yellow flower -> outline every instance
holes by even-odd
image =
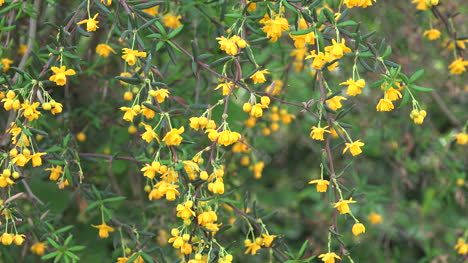
[[[457,74],[455,75],[461,74],[466,71],[466,66],[468,66],[468,61],[464,61],[464,59],[462,58],[458,58],[458,59],[454,61],[450,64],[448,68],[449,68],[451,74]]]
[[[102,3],[108,5],[106,6],[110,6],[112,4],[112,0],[100,0],[101,2]]]
[[[270,42],[276,42],[281,35],[283,31],[285,31],[289,30],[289,25],[287,19],[284,18],[279,15],[275,15],[274,19],[268,19],[270,18],[263,20],[263,19],[259,22],[265,24],[261,31],[265,32],[270,39]]]
[[[61,166],[57,166],[55,167],[53,166],[50,168],[45,169],[45,171],[50,171],[50,173],[49,180],[53,180],[54,181],[58,180],[59,177],[64,173]]]
[[[341,214],[345,214],[350,213],[349,205],[347,204],[352,203],[356,203],[356,201],[354,201],[353,202],[352,197],[348,200],[342,200],[336,203],[334,203],[334,208],[338,208],[337,209],[340,213]]]
[[[249,114],[254,117],[257,118],[259,118],[263,116],[263,108],[265,108],[266,107],[261,104],[256,104],[252,106]]]
[[[334,39],[332,39],[332,45],[330,46],[325,47],[324,50],[330,54],[333,58],[334,59],[329,59],[329,62],[335,59],[338,59],[342,57],[345,53],[349,53],[353,51],[348,47],[345,44],[345,39],[343,38],[341,42],[341,43],[336,42],[336,40]]]
[[[345,82],[343,82],[338,85],[348,85],[348,87],[346,93],[349,96],[355,96],[362,93],[361,89],[365,87],[365,81],[364,79],[360,79],[356,81],[353,80],[353,79],[349,79]]]
[[[355,223],[352,228],[352,231],[353,235],[358,236],[360,234],[365,233],[365,226],[361,223]]]
[[[327,186],[329,185],[329,181],[320,179],[321,180],[313,180],[308,183],[311,184],[316,184],[316,191],[319,192],[326,192],[327,190]]]
[[[455,135],[452,136],[456,137],[456,142],[459,144],[464,145],[468,144],[468,134],[466,133],[459,133]]]
[[[217,39],[220,46],[220,49],[224,51],[229,55],[236,55],[238,52],[238,48],[237,44],[233,41],[230,40],[223,36],[222,37],[218,37],[217,36],[216,41]]]
[[[153,130],[152,126],[148,125],[144,123],[141,124],[145,127],[145,132],[141,135],[142,139],[149,143],[154,139],[156,139],[159,143],[159,138],[155,131]]]
[[[53,102],[53,107],[55,108],[51,109],[51,113],[54,115],[58,113],[61,113],[63,108],[63,105],[61,103],[55,102],[56,101],[51,101],[51,105],[52,103]]]
[[[369,216],[368,215],[368,219],[371,223],[372,224],[379,224],[383,222],[382,216],[381,215],[374,212],[371,212]]]
[[[110,53],[111,52],[115,54],[116,53],[113,48],[106,44],[98,44],[96,47],[96,52],[98,55],[106,58],[109,57]]]
[[[217,137],[218,143],[224,145],[224,146],[228,146],[232,144],[237,142],[241,137],[241,135],[240,134],[236,132],[232,132],[228,130],[224,130],[226,131],[219,132],[217,135]]]
[[[390,111],[394,109],[394,106],[391,100],[386,98],[382,98],[384,99],[380,99],[376,107],[376,110],[379,111]]]
[[[256,11],[257,7],[256,3],[254,2],[249,1],[247,0],[246,3],[247,6],[248,4],[247,11],[252,12]]]
[[[338,255],[333,252],[329,253],[319,255],[319,259],[320,257],[324,263],[335,263],[335,258],[340,259],[341,261],[341,259]]]
[[[391,101],[394,101],[399,99],[402,98],[402,95],[399,90],[395,89],[392,87],[390,87],[385,93],[385,97]]]
[[[23,234],[18,234],[14,236],[13,240],[15,244],[19,246],[22,245],[22,244],[25,240],[25,235]]]
[[[0,60],[1,62],[2,65],[3,63],[3,72],[7,72],[5,71],[9,70],[10,66],[13,62],[13,61],[7,58],[3,58]]]
[[[158,103],[162,103],[164,102],[166,98],[168,98],[170,93],[169,90],[165,89],[159,89],[151,93],[156,99]]]
[[[329,127],[327,126],[322,128],[314,126],[310,129],[312,129],[310,133],[310,137],[315,140],[319,140],[323,141],[324,139],[324,134],[325,132],[330,133],[330,131],[329,130],[325,130]]]
[[[439,30],[435,29],[430,29],[432,30],[426,30],[423,34],[423,36],[427,36],[429,40],[434,40],[438,39],[441,35],[441,32]]]
[[[184,244],[185,242],[182,236],[179,236],[180,233],[179,230],[178,230],[174,228],[174,229],[171,230],[171,235],[174,237],[171,237],[168,241],[168,243],[172,243],[172,246],[175,248],[181,248]]]
[[[30,251],[35,254],[39,256],[41,256],[45,254],[45,249],[49,246],[45,245],[45,242],[38,242],[40,243],[36,243],[31,246]]]
[[[263,244],[261,244],[265,247],[271,247],[272,244],[274,240],[277,236],[275,235],[270,235],[262,234],[263,240]]]
[[[456,249],[458,254],[465,255],[467,255],[468,253],[468,243],[465,243],[465,240],[463,238],[459,238],[457,241],[457,243],[454,248],[455,249]]]
[[[414,123],[419,125],[423,123],[424,119],[427,115],[427,112],[424,110],[418,111],[420,110],[414,109],[413,109],[410,114],[410,118],[414,121]]]
[[[316,69],[320,69],[329,61],[327,61],[328,59],[324,52],[319,52],[317,55],[315,50],[313,50],[310,55],[306,56],[306,60],[311,58],[315,58],[314,59],[312,63],[312,67]]]
[[[36,103],[30,104],[26,99],[25,103],[21,104],[21,106],[23,110],[23,116],[29,120],[30,121],[34,120],[39,118],[40,113],[41,114],[38,110],[37,112],[37,107],[41,104],[38,102],[34,102]]]
[[[149,179],[153,179],[155,176],[156,172],[159,172],[160,170],[161,164],[158,162],[152,162],[151,165],[147,164],[145,164],[145,167],[140,170],[144,172],[144,176],[148,177]]]
[[[13,241],[14,236],[11,234],[5,232],[5,233],[2,234],[2,236],[0,236],[1,243],[6,246],[9,245],[11,245]]]
[[[135,65],[137,61],[137,57],[146,57],[148,53],[144,52],[139,52],[138,50],[134,50],[126,48],[123,48],[123,54],[121,57],[131,66]]]
[[[228,95],[231,91],[233,87],[236,88],[238,88],[238,86],[233,84],[231,81],[227,81],[229,82],[223,82],[217,85],[218,86],[214,89],[217,90],[221,88],[222,88],[222,95],[224,96]]]
[[[209,183],[208,187],[209,189],[212,193],[217,194],[224,194],[225,190],[224,185],[222,178],[218,178],[215,182],[211,184],[211,188]]]
[[[33,167],[41,166],[42,165],[42,161],[41,156],[48,154],[44,152],[38,152],[40,153],[36,153],[31,156],[32,163]]]
[[[417,4],[416,9],[421,10],[423,11],[428,9],[432,6],[434,6],[438,5],[439,1],[440,0],[413,0],[412,3],[416,3]]]
[[[180,145],[183,139],[183,137],[179,135],[182,134],[184,132],[184,128],[183,126],[178,129],[173,129],[166,134],[162,141],[166,143],[166,145],[170,146],[173,145]]]
[[[183,203],[185,204],[178,204],[176,209],[177,211],[177,212],[176,216],[183,219],[188,219],[196,215],[194,211],[191,209],[193,205],[193,201],[187,201]]]
[[[126,107],[122,107],[119,109],[125,112],[125,113],[123,117],[123,119],[130,122],[134,120],[132,119],[138,114],[131,108]]]
[[[343,154],[349,149],[352,155],[354,156],[358,155],[363,152],[362,151],[360,147],[364,146],[365,144],[361,142],[360,143],[360,140],[355,141],[350,143],[346,143],[345,149],[343,150]]]
[[[181,15],[175,16],[171,14],[165,14],[163,18],[163,22],[166,27],[170,27],[174,29],[175,29],[182,25],[180,21],[181,17],[182,19]]]
[[[257,242],[252,242],[252,241],[248,239],[244,241],[244,244],[246,248],[246,251],[243,253],[246,254],[250,253],[252,255],[256,255],[258,250],[261,249],[261,244],[257,244]]]
[[[56,67],[51,67],[51,70],[56,74],[49,77],[50,82],[51,81],[53,81],[59,86],[63,86],[66,84],[67,80],[66,76],[76,75],[75,74],[77,73],[72,69],[66,69],[66,66],[61,66],[60,68]]]
[[[191,128],[198,131],[199,129],[203,129],[207,126],[209,121],[208,120],[206,117],[192,117],[188,120],[190,120],[190,124],[189,124]]]
[[[148,14],[152,16],[157,16],[155,15],[159,14],[159,6],[154,6],[152,7],[147,9],[143,9],[142,11],[147,13]]]
[[[260,70],[254,73],[250,78],[251,79],[254,81],[254,84],[260,83],[264,83],[266,80],[265,74],[271,74],[268,71],[268,69],[263,69],[265,70]]]
[[[82,24],[86,23],[87,28],[87,32],[89,32],[96,31],[99,27],[96,25],[100,22],[96,20],[96,19],[99,14],[100,13],[96,13],[94,17],[92,18],[86,19],[79,22],[76,24]]]
[[[22,56],[25,54],[28,46],[23,44],[20,44],[20,48],[19,46],[18,51],[17,53]]]
[[[347,98],[340,96],[335,96],[327,100],[326,101],[326,102],[329,108],[333,109],[331,110],[336,110],[342,107],[342,105],[341,101],[343,100],[347,100]]]
[[[265,163],[261,161],[257,163],[252,166],[252,169],[254,173],[254,178],[256,179],[260,179],[262,177],[262,173],[265,166]]]
[[[142,104],[140,113],[144,115],[147,119],[151,119],[155,117],[155,112],[149,108],[144,105],[143,106]],[[145,103],[151,104],[150,100]]]
[[[90,225],[93,227],[99,229],[99,237],[103,239],[109,237],[109,232],[113,232],[114,230],[114,228],[109,226],[104,222],[100,225]]]

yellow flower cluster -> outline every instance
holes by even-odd
[[[223,36],[222,37],[218,37],[217,36],[216,41],[217,39],[220,46],[220,49],[224,51],[229,55],[235,55],[239,52],[239,48],[244,48],[247,46],[247,42],[239,36],[235,35],[234,35],[228,39],[227,38]]]

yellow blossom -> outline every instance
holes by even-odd
[[[396,89],[392,87],[390,87],[385,93],[385,97],[391,101],[394,101],[399,99],[402,98],[402,95],[399,90]]]
[[[348,85],[348,87],[346,93],[349,96],[355,96],[362,93],[361,89],[365,87],[365,81],[364,79],[360,79],[356,81],[353,80],[353,79],[349,79],[345,82],[343,82],[338,85]]]
[[[58,180],[58,179],[64,172],[62,170],[62,166],[55,166],[57,167],[51,166],[51,168],[43,169],[46,171],[50,171],[50,173],[49,180],[53,180],[54,181]]]
[[[376,110],[379,111],[390,111],[394,109],[394,106],[391,100],[386,98],[382,98],[384,99],[380,99],[376,107]]]
[[[72,69],[66,69],[66,66],[61,66],[60,68],[56,67],[51,67],[51,70],[56,74],[49,77],[50,82],[51,81],[53,81],[59,86],[63,86],[66,84],[67,80],[66,76],[76,75],[75,74],[77,73]]]
[[[361,223],[355,223],[352,228],[352,231],[353,235],[358,236],[360,234],[365,233],[365,226]]]
[[[142,10],[142,11],[147,13],[148,14],[152,16],[157,16],[155,15],[159,14],[159,6],[153,6],[153,7],[145,9]]]
[[[369,216],[368,215],[368,219],[371,223],[372,224],[379,224],[383,222],[382,216],[381,215],[374,212],[371,212]]]
[[[163,18],[163,22],[166,27],[170,27],[174,29],[175,29],[182,25],[180,21],[180,20],[182,17],[181,15],[175,16],[171,14],[165,14]]]
[[[93,227],[99,229],[99,237],[103,239],[109,237],[109,232],[113,232],[114,230],[114,228],[109,226],[104,222],[100,225],[90,225]]]
[[[161,164],[158,162],[152,162],[151,165],[147,164],[145,164],[145,167],[140,170],[144,172],[144,176],[149,177],[147,178],[152,179],[154,178],[156,173],[160,171]]]
[[[183,139],[183,137],[179,135],[182,134],[184,132],[184,128],[183,126],[178,129],[173,129],[166,134],[162,141],[166,143],[166,145],[170,146],[173,145],[180,145]]]
[[[217,137],[218,143],[224,145],[224,146],[228,146],[232,144],[237,142],[241,137],[241,135],[240,134],[236,132],[232,132],[228,130],[224,130],[226,131],[219,132]]]
[[[455,74],[456,75],[461,74],[466,71],[466,67],[468,66],[468,61],[464,61],[464,59],[462,58],[458,58],[458,59],[454,61],[450,64],[448,68],[449,68],[451,74]]]
[[[345,214],[350,213],[349,205],[348,204],[352,203],[356,203],[356,201],[354,201],[353,202],[352,197],[348,200],[342,200],[336,203],[334,203],[334,208],[338,208],[337,209],[340,213],[341,214]]]
[[[329,128],[327,127],[329,126],[323,127],[318,127],[314,126],[310,129],[312,129],[310,133],[310,137],[315,140],[319,140],[323,141],[324,139],[324,134],[325,132],[330,133],[330,131],[325,129]]]
[[[39,256],[41,256],[45,254],[45,249],[49,246],[45,245],[45,242],[38,242],[40,243],[36,243],[31,246],[30,251],[35,254]]]
[[[145,132],[141,135],[142,139],[149,143],[154,139],[156,139],[159,143],[159,138],[155,131],[153,130],[152,126],[148,125],[144,123],[141,124],[145,127]]]
[[[3,245],[8,246],[6,245],[11,245],[13,241],[14,235],[12,234],[6,233],[6,232],[1,235],[3,236],[0,236],[0,240]]]
[[[423,36],[427,36],[429,40],[434,40],[438,39],[441,35],[441,32],[439,30],[435,29],[429,29],[431,30],[426,30],[423,34]]]
[[[264,83],[266,80],[265,74],[271,74],[268,71],[268,69],[263,69],[265,70],[259,70],[254,73],[254,74],[249,78],[253,80],[254,84],[260,83]]]
[[[170,93],[169,90],[165,89],[159,89],[152,92],[149,94],[154,97],[155,97],[158,103],[162,103],[164,102],[166,98],[168,98]]]
[[[326,101],[326,102],[329,108],[331,108],[333,110],[337,110],[341,108],[342,106],[341,100],[347,100],[347,98],[340,96],[335,96],[327,100]]]
[[[133,108],[123,107],[122,107],[119,109],[125,112],[123,118],[125,120],[130,122],[134,120],[133,119],[137,114],[134,110]]]
[[[177,217],[178,217],[182,219],[188,219],[195,216],[196,215],[194,211],[191,209],[193,205],[193,201],[187,201],[182,204],[178,204],[176,209],[177,211]]]
[[[466,133],[459,133],[452,136],[455,137],[456,137],[456,143],[460,144],[461,145],[467,145],[468,143],[468,134]]]
[[[41,166],[42,165],[42,161],[41,156],[42,156],[47,154],[44,152],[39,152],[37,153],[36,153],[32,155],[31,156],[32,163],[33,167]]]
[[[265,247],[271,247],[274,240],[277,236],[276,235],[272,235],[262,234],[263,242],[262,246],[263,245]]]
[[[106,44],[98,44],[96,47],[96,52],[98,55],[106,58],[109,57],[109,56],[111,52],[115,54],[116,53],[114,49],[108,45]]]
[[[2,58],[0,61],[3,66],[3,72],[5,72],[9,70],[10,66],[13,62],[13,61],[7,58]]]
[[[345,39],[343,38],[341,42],[338,42],[334,39],[332,39],[332,44],[331,46],[327,46],[323,49],[327,52],[333,57],[333,59],[329,59],[329,62],[335,59],[339,59],[339,58],[343,57],[344,54],[352,52],[352,50],[348,47],[345,44]]]
[[[332,252],[331,253],[327,253],[319,255],[319,258],[325,263],[335,263],[335,258],[340,259],[341,261],[341,259],[336,253]]]
[[[127,49],[129,48],[123,48],[123,54],[121,57],[131,66],[135,65],[137,61],[137,57],[146,57],[147,55],[147,53],[145,52],[141,52],[137,50]]]
[[[106,6],[110,6],[112,4],[112,0],[100,0],[101,2],[102,3],[108,5]]]
[[[276,42],[281,35],[283,31],[285,31],[289,30],[289,25],[287,19],[284,18],[279,15],[275,15],[274,19],[270,19],[262,20],[259,22],[265,24],[261,31],[265,32],[270,39],[270,42]]]
[[[346,143],[345,149],[343,150],[343,154],[349,149],[350,151],[353,156],[360,155],[358,154],[362,153],[361,147],[365,145],[364,143],[360,142],[360,140],[358,140],[350,143]]]
[[[96,20],[96,19],[99,14],[100,13],[96,13],[94,17],[92,18],[86,19],[79,22],[76,24],[82,24],[86,23],[87,29],[86,28],[87,32],[89,32],[96,31],[99,27],[96,25],[100,22]]]
[[[327,186],[329,185],[329,181],[321,179],[319,180],[313,180],[308,183],[311,184],[316,184],[316,191],[319,192],[326,192],[327,190]]]
[[[252,255],[256,255],[258,250],[261,249],[261,244],[257,244],[257,242],[252,242],[252,241],[248,239],[244,241],[244,244],[246,248],[246,251],[243,253],[246,254],[250,253]]]
[[[457,249],[457,253],[463,255],[467,255],[468,253],[468,243],[465,243],[465,240],[463,238],[459,238],[457,241],[457,243],[454,248],[456,251]]]
[[[21,105],[23,112],[23,116],[29,120],[30,121],[34,120],[39,118],[39,115],[41,114],[38,110],[37,112],[37,107],[41,104],[38,102],[34,102],[36,103],[30,104],[27,100]]]

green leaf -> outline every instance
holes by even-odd
[[[184,27],[185,26],[181,25],[171,32],[170,31],[168,38],[171,39],[169,38],[174,38],[177,34],[181,32]]]
[[[420,92],[431,92],[434,90],[431,88],[427,88],[412,84],[411,83],[410,88]]]
[[[62,160],[48,160],[47,159],[48,163],[55,165],[65,165],[66,163]]]
[[[116,202],[121,201],[126,199],[126,197],[122,196],[118,197],[115,197],[104,199],[103,202]]]
[[[308,28],[310,29],[304,29],[292,32],[289,33],[292,35],[304,35],[309,33],[315,30],[312,28]]]
[[[392,49],[390,45],[388,45],[385,51],[382,56],[384,58],[388,57],[392,52]]]
[[[139,4],[133,6],[133,8],[141,10],[146,9],[152,8],[153,7],[157,5],[159,5],[165,2],[166,1],[151,1],[151,2]]]
[[[51,259],[55,257],[61,253],[60,251],[54,251],[54,252],[47,254],[41,257],[42,260],[46,260]]]
[[[355,26],[359,25],[358,24],[358,23],[352,20],[350,20],[337,24],[337,27]]]
[[[330,23],[334,24],[335,22],[334,14],[327,8],[323,8],[322,11],[322,12],[329,21]]]
[[[308,242],[308,240],[305,240],[301,247],[299,252],[296,258],[297,259],[301,259],[303,256],[307,248]]]
[[[58,250],[62,247],[59,245],[59,244],[49,237],[47,237],[47,242],[52,245],[52,246]]]
[[[410,77],[409,82],[410,83],[412,83],[416,81],[421,78],[425,71],[424,69],[421,69],[417,71]]]

